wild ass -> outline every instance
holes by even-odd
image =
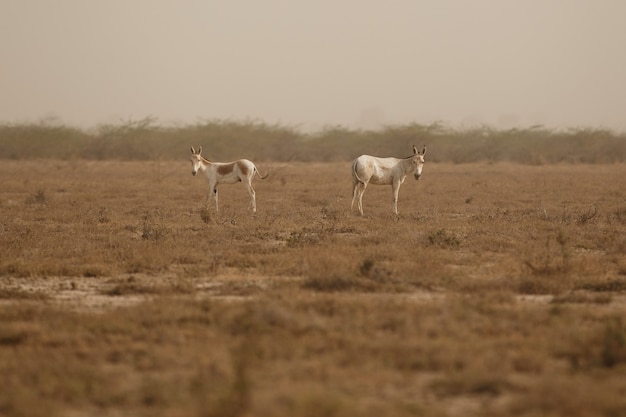
[[[250,197],[250,206],[256,214],[256,205],[255,192],[252,186],[252,181],[256,173],[263,179],[267,177],[260,174],[254,163],[246,159],[242,159],[232,162],[223,163],[217,162],[212,162],[201,156],[202,149],[201,145],[197,151],[191,146],[191,151],[192,175],[196,175],[198,171],[204,173],[209,182],[209,192],[207,200],[207,207],[213,193],[215,201],[216,211],[219,211],[218,202],[218,193],[217,186],[221,184],[231,184],[244,181]]]
[[[352,164],[353,190],[353,197],[351,205],[351,211],[357,198],[360,215],[363,215],[362,199],[364,191],[369,183],[377,185],[392,185],[393,197],[393,212],[398,215],[397,205],[398,195],[400,186],[408,175],[412,172],[416,180],[420,179],[422,172],[426,150],[426,146],[424,146],[422,151],[418,152],[417,148],[413,146],[413,155],[404,159],[390,157],[383,158],[366,155],[362,155],[355,159]]]

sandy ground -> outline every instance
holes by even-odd
[[[32,278],[0,278],[0,284],[5,291],[14,291],[23,295],[9,299],[0,299],[0,305],[22,302],[26,299],[42,301],[63,308],[87,312],[99,312],[138,304],[163,295],[172,295],[197,299],[218,299],[224,301],[244,301],[252,298],[271,286],[278,286],[287,282],[296,282],[302,279],[297,277],[266,277],[250,274],[242,275],[240,271],[233,268],[211,277],[193,279],[186,290],[181,292],[167,290],[177,278],[173,275],[154,276],[141,274],[132,274],[111,278],[58,277]],[[448,297],[457,295],[448,291],[435,291],[417,290],[409,293],[352,293],[357,297],[379,297],[401,298],[418,303],[442,302]],[[551,304],[558,296],[549,295],[531,295],[525,294],[513,296],[516,302],[540,305]],[[611,294],[610,302],[602,303],[602,307],[618,311],[626,310],[626,294]],[[577,290],[575,294],[593,296],[591,292]],[[232,285],[237,285],[234,292]]]

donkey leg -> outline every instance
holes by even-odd
[[[358,189],[359,182],[355,181],[353,181],[353,189],[352,193],[353,195],[351,203],[350,209],[352,212],[357,196],[357,187]]]
[[[213,194],[215,202],[216,213],[220,212],[219,211],[218,198],[218,192],[217,187],[216,185],[213,189]]]
[[[393,186],[393,210],[394,214],[398,215],[397,203],[398,199],[400,184],[401,183],[394,183]]]
[[[365,191],[367,185],[366,183],[362,183],[362,186],[359,187],[358,204],[358,208],[361,216],[363,216],[363,205],[362,203],[363,195]]]
[[[256,213],[257,207],[256,209],[256,204],[255,191],[250,183],[246,185],[248,186],[247,187],[250,198],[250,208],[251,206],[253,212]]]

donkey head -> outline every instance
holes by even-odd
[[[202,159],[201,154],[202,150],[202,146],[199,147],[197,151],[195,150],[193,146],[191,148],[192,158],[191,156],[192,171],[192,175],[196,175],[198,171],[202,166]]]
[[[427,149],[425,145],[424,146],[421,152],[418,151],[415,145],[413,147],[414,156],[413,159],[415,166],[416,164],[416,169],[414,173],[415,180],[419,180],[422,174],[423,167],[424,163],[424,156],[426,152]]]

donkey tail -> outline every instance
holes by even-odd
[[[265,176],[262,175],[256,167],[255,165],[255,173],[262,179],[268,178],[269,174],[268,172]]]
[[[352,164],[352,172],[354,179],[356,179],[359,183],[364,184],[366,183],[358,176],[357,169],[358,159],[355,159]]]

